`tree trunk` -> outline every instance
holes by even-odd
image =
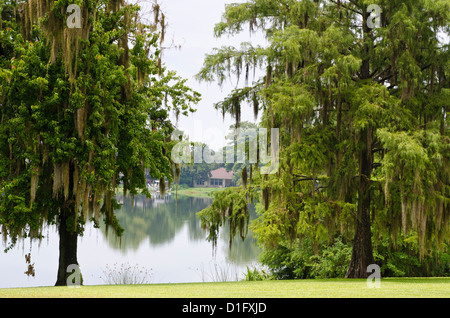
[[[59,223],[58,228],[60,240],[59,245],[59,263],[57,276],[57,280],[55,286],[67,286],[67,278],[72,272],[67,268],[71,265],[78,265],[77,256],[77,244],[78,234],[76,230],[75,219],[75,201],[70,199],[73,197],[73,178],[74,168],[72,164],[70,164],[69,173],[69,194],[68,199],[62,200],[61,209],[59,216]]]
[[[370,264],[374,264],[371,236],[371,225],[368,205],[370,205],[370,198],[366,198],[371,195],[368,193],[359,200],[357,225],[353,243],[352,254],[349,267],[345,277],[348,278],[368,278],[367,268]]]
[[[353,243],[352,255],[349,267],[345,277],[348,278],[368,278],[367,268],[370,264],[374,264],[374,260],[371,240],[372,236],[371,231],[370,208],[371,199],[370,190],[370,180],[372,167],[371,140],[372,129],[369,128],[364,130],[361,134],[361,140],[364,144],[360,152],[360,172],[359,179],[358,202],[358,210],[356,224],[356,230]]]
[[[69,226],[70,222],[67,222],[73,214],[71,210],[67,208],[63,208],[59,218],[59,234],[60,238],[59,249],[60,254],[59,257],[59,265],[58,269],[57,280],[55,286],[67,286],[67,275],[71,275],[67,271],[68,267],[73,264],[78,265],[77,256],[77,245],[78,233],[74,231],[73,226]],[[73,223],[73,217],[72,220]]]

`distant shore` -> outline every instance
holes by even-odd
[[[196,197],[210,197],[210,194],[215,191],[222,189],[220,188],[216,188],[200,187],[196,188],[192,187],[193,188],[186,188],[178,189],[176,194],[180,195]],[[172,191],[172,195],[175,195],[175,187]]]
[[[210,197],[210,194],[215,191],[223,189],[223,188],[201,187],[189,187],[181,186],[177,191],[178,195],[190,196],[195,197],[202,197],[200,198]],[[123,189],[122,185],[119,185],[115,190],[116,194],[123,194]],[[176,189],[175,191],[175,186],[172,186],[171,193],[173,195],[175,195]]]

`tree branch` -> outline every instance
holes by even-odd
[[[379,167],[383,164],[379,163],[373,163],[372,166],[373,170],[374,169]]]
[[[372,149],[372,153],[374,153],[384,150],[383,148],[374,148],[376,149]]]
[[[363,13],[342,3],[338,3],[334,0],[329,0],[339,6],[341,6],[353,12],[362,16],[363,16]]]
[[[317,178],[307,177],[303,178],[294,179],[293,182],[306,181],[313,181],[317,180]]]

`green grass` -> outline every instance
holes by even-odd
[[[258,281],[253,282],[243,281],[239,282],[207,283],[163,284],[135,285],[111,285],[72,287],[49,287],[0,289],[0,298],[12,298],[16,297],[27,298],[37,297],[46,298],[149,298],[259,298],[387,298],[450,298],[450,278],[386,278],[381,281],[381,288],[368,288],[366,280],[335,279],[323,280]]]
[[[222,189],[220,188],[212,188],[200,187],[198,188],[192,188],[178,189],[177,193],[180,195],[196,197],[204,198],[211,197],[208,195],[213,192]],[[172,195],[176,194],[175,193],[175,189],[172,190]]]

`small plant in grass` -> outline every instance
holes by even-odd
[[[255,267],[252,269],[247,266],[247,272],[245,278],[246,281],[258,281],[269,280],[273,279],[273,275],[272,277],[267,271],[263,269],[259,269],[256,267]]]
[[[101,278],[106,284],[113,285],[120,285],[143,284],[147,284],[151,282],[152,274],[152,269],[148,269],[144,267],[139,267],[137,264],[133,266],[128,263],[119,264],[114,263],[113,268],[106,264],[106,268],[103,272],[104,276],[101,276]]]

